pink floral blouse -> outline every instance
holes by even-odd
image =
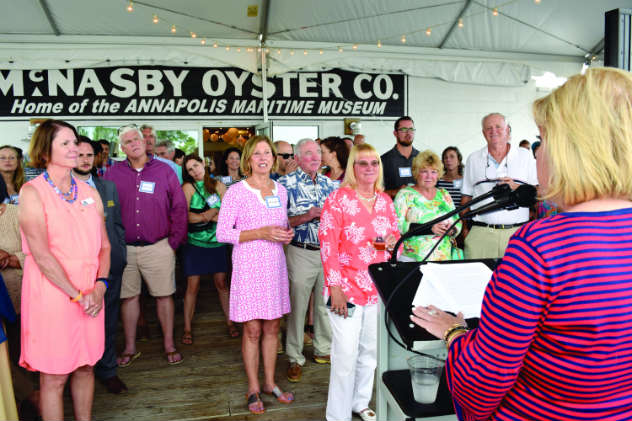
[[[389,234],[400,236],[397,226],[397,218],[392,200],[384,193],[378,193],[371,214],[361,202],[356,192],[352,188],[345,186],[331,193],[325,203],[321,214],[319,232],[320,248],[325,278],[324,296],[329,296],[329,286],[341,286],[349,302],[359,305],[376,304],[378,300],[376,289],[368,273],[368,265],[386,261],[391,254],[386,251],[378,251],[373,245],[373,240],[379,236],[384,238]]]

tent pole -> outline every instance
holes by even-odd
[[[268,105],[267,82],[267,64],[266,51],[265,45],[261,44],[261,64],[262,90],[263,96],[262,100],[263,106],[263,122],[268,124]]]

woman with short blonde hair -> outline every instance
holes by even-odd
[[[542,137],[542,146],[538,149],[537,168],[542,196],[553,200],[562,207],[563,212],[522,225],[513,236],[485,291],[478,328],[467,331],[462,315],[454,317],[433,306],[415,308],[413,321],[437,337],[444,339],[449,350],[445,373],[459,419],[629,420],[632,409],[632,329],[629,310],[632,303],[632,137],[632,74],[617,69],[595,68],[570,78],[565,84],[533,105],[534,116]]]

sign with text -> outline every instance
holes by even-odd
[[[81,116],[135,116],[242,117],[263,116],[264,90],[261,76],[236,68],[195,68],[152,66],[117,67],[53,70],[0,70],[0,117]],[[274,117],[398,117],[405,114],[406,79],[404,75],[363,73],[334,69],[329,71],[288,73],[267,79],[265,89],[268,100],[268,115]]]

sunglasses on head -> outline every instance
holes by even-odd
[[[279,153],[278,156],[282,157],[282,158],[287,160],[287,159],[295,157],[293,153]]]
[[[121,133],[125,132],[132,129],[138,130],[138,126],[135,124],[126,124],[128,125],[121,126],[118,130],[118,135],[121,135]]]

